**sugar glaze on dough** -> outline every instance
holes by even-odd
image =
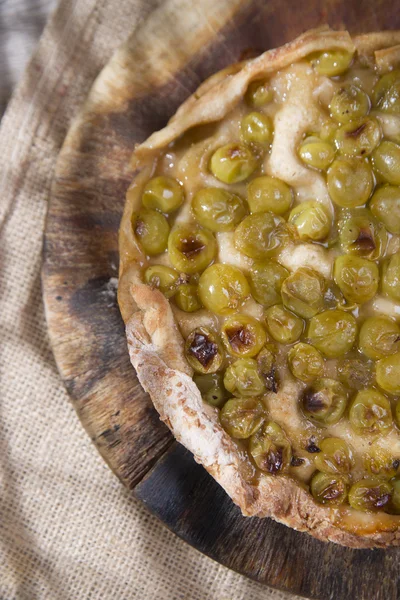
[[[255,480],[253,468],[247,456],[219,424],[217,409],[204,403],[183,353],[183,340],[170,305],[161,293],[146,286],[140,279],[142,255],[131,234],[130,215],[140,202],[142,186],[151,175],[153,162],[159,151],[195,125],[211,123],[223,119],[243,97],[250,81],[266,75],[279,77],[279,72],[313,52],[332,49],[343,49],[352,52],[356,49],[367,64],[373,64],[376,50],[382,65],[390,62],[390,47],[400,44],[400,31],[365,35],[352,39],[348,33],[322,28],[309,31],[285,46],[269,51],[254,59],[229,67],[207,80],[180,108],[164,129],[155,133],[136,149],[133,156],[133,164],[140,170],[129,190],[120,231],[120,268],[119,301],[125,324],[130,357],[142,386],[150,395],[155,407],[178,441],[192,452],[196,461],[203,465],[247,516],[270,517],[299,531],[306,531],[321,540],[327,540],[356,548],[379,546],[400,545],[400,518],[385,514],[365,515],[349,508],[327,508],[316,503],[310,494],[290,477],[260,475]],[[319,123],[321,116],[316,111],[305,109],[312,94],[317,92],[310,68],[308,88],[296,89],[296,79],[285,83],[289,97],[274,117],[275,139],[264,172],[281,178],[296,188],[299,200],[308,200],[312,195],[332,210],[325,183],[320,175],[307,169],[296,159],[295,150],[304,132]],[[333,259],[325,249],[305,244],[283,250],[279,260],[291,270],[307,264],[329,277]],[[281,406],[290,406],[298,397],[299,389],[292,381],[286,381],[279,390]],[[246,271],[245,259],[239,255],[229,258],[230,239],[222,234],[219,247],[225,262],[239,264]],[[301,62],[291,72],[309,68]],[[399,56],[397,47],[392,56]],[[289,411],[288,418],[293,420],[294,416]],[[279,93],[279,80],[275,85]],[[206,320],[207,314],[198,317]]]

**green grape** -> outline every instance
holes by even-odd
[[[333,202],[337,205],[343,208],[353,208],[364,205],[370,196],[374,186],[374,177],[370,165],[364,160],[353,158],[338,158],[332,164],[328,171],[327,180],[329,194]]]
[[[235,143],[230,143],[218,148],[213,154],[210,161],[210,170],[217,179],[225,183],[230,184],[237,183],[245,180],[251,175],[258,165],[258,159],[249,147],[243,144]]]
[[[250,283],[252,294],[256,300],[258,302],[266,307],[281,303],[281,298],[280,293],[283,281],[289,276],[289,271],[277,262],[273,260],[267,260],[262,262],[254,262],[250,269],[249,276]]]
[[[310,56],[313,65],[317,72],[321,75],[332,77],[343,74],[349,67],[353,59],[353,54],[345,50],[339,49],[337,50],[321,51]]]
[[[242,314],[237,314],[228,318],[221,327],[221,337],[227,351],[232,355],[238,357],[253,357],[257,355],[266,342],[266,334],[262,325],[255,318]]]
[[[245,276],[239,268],[231,265],[217,263],[207,268],[200,277],[198,288],[199,296],[202,304],[209,310],[219,315],[224,315],[229,314],[237,310],[250,295],[250,288]]]
[[[270,212],[249,215],[243,220],[235,230],[234,239],[236,249],[247,256],[257,260],[262,260],[276,255],[284,246],[288,238],[288,232],[284,220],[280,217]]]
[[[281,305],[273,305],[265,312],[267,329],[274,340],[282,344],[289,344],[293,343],[299,339],[303,331],[304,324],[302,319],[301,319]]]
[[[400,477],[397,477],[397,478],[391,481],[392,487],[392,491],[391,500],[388,512],[392,513],[397,515],[400,514]]]
[[[399,463],[387,449],[383,448],[376,444],[374,444],[364,458],[364,466],[368,473],[373,476],[385,479],[390,479],[396,475],[398,471]]]
[[[213,187],[201,188],[194,196],[192,203],[192,211],[197,221],[203,226],[214,232],[218,232],[233,231],[238,224],[243,220],[247,213],[245,202],[239,196],[221,188]]]
[[[347,214],[338,223],[340,245],[345,253],[357,255],[370,260],[377,260],[383,256],[387,247],[388,239],[387,233],[385,227],[371,215],[369,211],[365,209],[356,209]]]
[[[347,494],[347,487],[345,479],[337,475],[329,474],[321,472],[315,472],[311,481],[310,487],[312,495],[317,502],[321,504],[328,504],[332,506],[336,506],[341,504],[346,500]]]
[[[281,290],[282,299],[284,306],[299,316],[308,319],[312,317],[322,310],[324,305],[325,280],[319,273],[307,267],[302,267],[293,272],[284,280]]]
[[[142,197],[142,203],[145,208],[158,210],[164,213],[171,213],[175,211],[181,206],[184,201],[184,193],[183,188],[177,180],[164,176],[159,176],[149,180],[144,189]]]
[[[271,391],[275,393],[278,391],[278,377],[276,365],[276,361],[275,354],[271,348],[272,347],[264,347],[260,352],[257,357],[257,363],[259,372],[265,384],[267,391]]]
[[[191,224],[189,225],[177,225],[172,231],[168,239],[168,250],[171,263],[178,270],[188,274],[193,274],[204,270],[214,259],[217,253],[217,246],[216,241],[212,233],[202,227]]]
[[[282,428],[276,422],[267,422],[258,431],[251,436],[249,443],[249,452],[258,468],[263,471],[273,475],[287,471],[290,466],[292,455],[291,444]]]
[[[387,295],[397,302],[400,302],[400,252],[397,253],[391,256],[388,260],[384,262],[382,269],[382,290],[385,295]]]
[[[374,512],[382,510],[388,505],[391,499],[392,491],[392,487],[389,483],[376,478],[370,478],[366,479],[363,479],[353,484],[350,489],[348,499],[350,506],[355,509],[361,511]]]
[[[372,197],[369,206],[373,215],[382,222],[387,230],[391,233],[396,234],[400,234],[400,187],[388,185],[384,185],[375,192]]]
[[[227,390],[235,396],[244,397],[255,397],[261,395],[265,392],[265,385],[259,373],[257,361],[251,358],[240,358],[231,364],[227,369],[224,376],[224,385]]]
[[[372,161],[375,172],[386,182],[393,185],[400,185],[400,145],[390,141],[384,140],[374,151],[372,154]]]
[[[256,398],[251,398],[239,399],[235,398],[227,401],[221,410],[220,414],[220,418],[222,426],[232,438],[245,439],[253,435],[262,425],[266,417],[264,407],[261,401]]]
[[[272,101],[273,97],[273,91],[269,85],[268,81],[262,80],[255,80],[250,83],[245,96],[246,101],[251,105],[258,107],[265,105],[267,103]]]
[[[342,384],[335,380],[327,378],[317,379],[309,388],[304,391],[301,400],[301,408],[306,418],[318,425],[324,426],[336,424],[342,417],[347,405],[348,395],[346,390]]]
[[[182,311],[190,313],[197,311],[201,308],[201,304],[198,295],[198,290],[195,284],[186,283],[178,285],[174,299],[175,303]]]
[[[377,109],[383,112],[396,115],[400,113],[400,70],[394,70],[382,76],[377,83],[374,89],[374,103]]]
[[[385,358],[379,360],[376,364],[376,380],[379,386],[385,391],[391,394],[400,394],[400,352],[397,353]]]
[[[337,147],[341,154],[350,157],[364,157],[370,155],[380,142],[382,135],[381,127],[376,119],[364,118],[343,125],[336,131],[335,142]]]
[[[331,218],[326,208],[320,202],[314,201],[305,201],[307,202],[302,202],[291,211],[289,218],[289,222],[296,227],[299,238],[304,241],[323,241],[329,234],[331,226]]]
[[[144,282],[152,288],[157,288],[163,293],[165,297],[170,298],[177,292],[177,284],[179,276],[175,270],[163,265],[151,265],[144,271]]]
[[[191,367],[197,372],[203,374],[213,373],[220,369],[224,359],[223,350],[214,332],[206,327],[198,327],[191,332],[186,341],[185,346],[185,355]]]
[[[247,191],[247,198],[251,213],[270,212],[279,215],[285,214],[291,207],[293,200],[293,193],[290,187],[280,179],[267,176],[262,176],[254,179],[248,184]]]
[[[199,389],[204,401],[213,406],[220,407],[224,404],[227,396],[223,384],[222,374],[218,373],[209,373],[211,374],[200,375],[196,375],[192,378]]]
[[[348,302],[360,304],[366,303],[374,297],[378,290],[379,276],[379,271],[377,265],[373,262],[366,259],[350,255],[343,255],[335,258],[334,269],[334,279]]]
[[[318,349],[322,354],[328,358],[338,358],[350,351],[354,344],[357,332],[357,326],[355,318],[350,314],[339,309],[325,311],[313,317],[309,322],[307,335],[310,343]]]
[[[258,143],[264,145],[269,145],[272,143],[273,135],[273,124],[271,118],[259,112],[252,112],[243,117],[240,127],[241,129],[241,137],[244,143]]]
[[[350,424],[355,431],[361,435],[366,434],[384,434],[392,425],[392,416],[390,403],[385,396],[373,388],[369,388],[358,392],[351,405],[349,415]]]
[[[354,390],[358,390],[371,385],[373,381],[373,366],[371,362],[361,358],[346,358],[339,361],[337,365],[337,376],[340,381],[349,388]]]
[[[385,357],[400,351],[400,328],[394,320],[388,317],[383,316],[367,318],[361,328],[359,336],[359,348],[367,357],[373,360],[377,360]]]
[[[347,123],[352,120],[361,118],[368,114],[370,107],[370,101],[368,95],[362,90],[354,84],[349,84],[342,87],[335,92],[332,98],[329,108],[333,118],[340,123]]]
[[[299,155],[302,161],[307,165],[319,170],[326,170],[335,158],[335,149],[329,142],[323,141],[319,138],[315,136],[309,136],[302,141],[299,150]]]
[[[298,343],[289,350],[288,357],[288,363],[290,370],[294,377],[306,383],[311,383],[315,378],[323,376],[324,366],[324,360],[321,354],[317,349],[310,345],[305,343]]]
[[[319,443],[320,453],[316,454],[314,461],[316,468],[320,471],[329,474],[346,474],[350,472],[354,464],[354,461],[351,450],[345,441],[339,438],[330,437],[324,439]]]
[[[132,213],[131,220],[132,229],[146,255],[153,256],[159,254],[165,251],[167,247],[169,233],[170,229],[166,218],[160,213],[154,210],[146,209],[141,209],[140,211]]]

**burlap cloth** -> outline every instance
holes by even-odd
[[[141,599],[234,600],[279,599],[287,596],[258,585],[202,556],[168,531],[127,492],[103,462],[82,427],[60,382],[47,337],[40,289],[41,245],[50,185],[57,155],[69,125],[95,77],[112,52],[157,4],[157,0],[63,0],[44,32],[36,52],[10,104],[2,123],[0,135],[0,170],[2,182],[0,201],[0,320],[1,416],[0,594],[1,600],[21,599]]]

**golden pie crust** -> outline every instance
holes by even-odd
[[[361,61],[384,72],[400,59],[400,32],[381,32],[352,37],[345,31],[336,32],[324,27],[316,30],[310,30],[289,44],[266,52],[256,58],[233,65],[210,77],[181,106],[165,128],[155,133],[135,149],[132,160],[137,172],[129,191],[121,224],[119,241],[120,255],[119,305],[125,323],[130,358],[142,386],[150,395],[156,409],[177,440],[192,452],[196,461],[202,464],[225,490],[246,516],[270,517],[299,531],[305,531],[324,542],[328,540],[354,548],[381,547],[400,544],[400,517],[380,513],[372,514],[359,513],[350,508],[327,507],[317,504],[309,493],[298,482],[284,475],[272,476],[261,474],[256,481],[248,476],[248,459],[233,440],[220,425],[217,409],[205,403],[192,378],[192,370],[184,356],[184,342],[169,302],[161,292],[144,284],[141,277],[143,255],[132,234],[131,213],[140,206],[141,190],[151,176],[154,156],[192,127],[222,120],[243,97],[250,82],[261,77],[272,75],[314,52],[336,49],[358,52]],[[293,163],[292,149],[287,147],[287,155],[281,158]],[[287,384],[282,393],[288,395],[298,393]]]

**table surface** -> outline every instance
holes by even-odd
[[[3,114],[10,96],[26,65],[39,38],[49,15],[56,5],[56,0],[0,0],[0,116]]]

